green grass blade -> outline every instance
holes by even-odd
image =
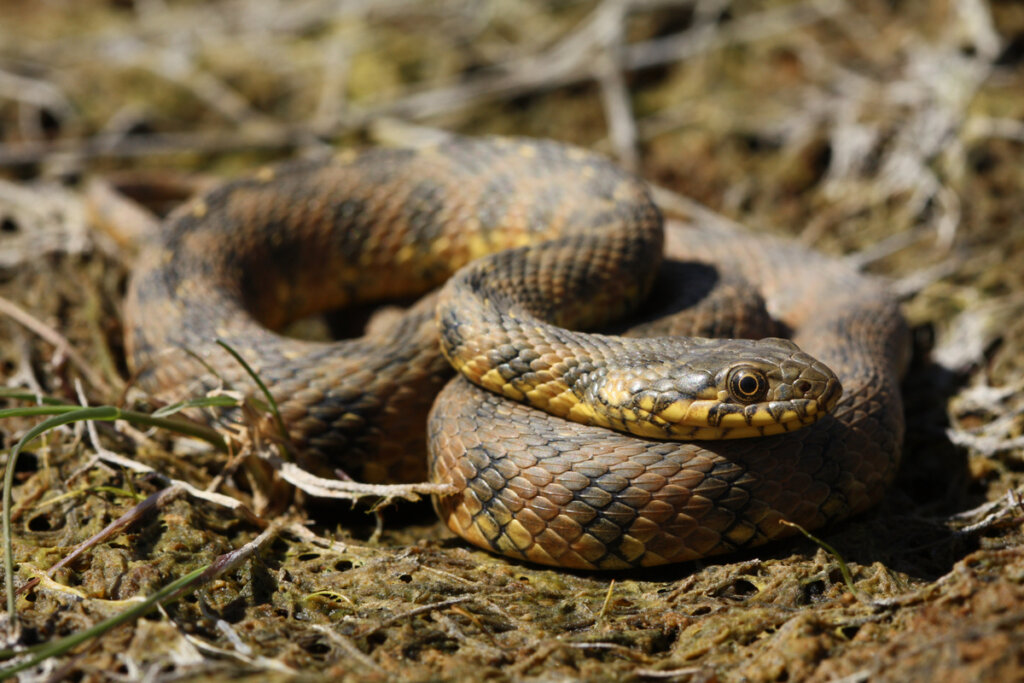
[[[45,643],[30,650],[33,656],[10,667],[0,670],[0,680],[5,680],[51,657],[60,656],[77,646],[118,626],[143,616],[165,601],[169,602],[184,595],[188,587],[199,579],[209,565],[197,569],[169,584],[138,604],[89,628],[52,642]],[[0,652],[0,657],[13,655],[11,651]]]
[[[60,426],[76,422],[92,420],[107,421],[123,419],[137,423],[169,429],[184,434],[203,439],[222,449],[226,447],[221,435],[211,428],[182,421],[156,417],[136,411],[122,410],[112,406],[85,407],[58,405],[44,406],[29,406],[0,411],[0,417],[49,414],[53,416],[30,429],[12,449],[4,472],[3,501],[4,572],[6,585],[8,614],[12,626],[16,621],[13,570],[13,539],[11,522],[13,478],[18,456],[27,444],[46,432]]]
[[[149,426],[164,429],[203,440],[214,446],[219,450],[223,451],[227,449],[223,436],[216,430],[205,425],[178,419],[159,417],[146,413],[131,410],[119,409],[119,419],[123,419],[136,424]]]
[[[25,417],[43,415],[52,415],[73,412],[82,408],[82,406],[69,404],[49,404],[43,405],[24,406],[4,409],[0,410],[0,419],[12,417]]]
[[[812,534],[800,525],[786,520],[781,520],[782,524],[797,530],[807,538],[822,548],[837,560],[844,582],[848,589],[855,598],[862,602],[869,602],[863,599],[861,594],[854,584],[852,574],[842,555],[830,544]]]
[[[3,495],[3,514],[4,566],[8,617],[12,630],[17,620],[15,608],[15,592],[13,576],[13,540],[11,523],[13,478],[18,455],[25,446],[39,436],[50,430],[63,425],[84,420],[116,420],[120,414],[119,410],[110,406],[82,408],[54,416],[38,424],[28,431],[11,450],[4,472]]]
[[[188,409],[195,408],[218,407],[234,407],[238,405],[238,400],[229,396],[223,395],[218,395],[186,400],[167,405],[153,412],[151,417],[167,417]]]
[[[103,407],[107,409],[117,411],[117,415],[106,420],[123,419],[136,424],[162,428],[209,442],[221,450],[225,449],[223,438],[215,429],[196,423],[163,417],[155,413],[151,414],[108,406]],[[26,406],[0,410],[0,419],[12,417],[26,417],[44,415],[54,415],[71,414],[83,408],[73,404],[49,404],[40,406]],[[212,397],[208,399],[195,399],[198,408],[204,405],[223,406],[237,406],[237,402],[229,397]],[[87,419],[102,419],[100,418],[83,418]]]
[[[287,442],[289,437],[276,401],[263,381],[238,352],[223,340],[219,339],[215,342],[230,353],[252,378],[262,392],[268,403],[276,424],[283,439]]]
[[[10,387],[0,387],[0,398],[7,398],[32,402],[37,402],[48,405],[65,405],[69,403],[61,399],[36,393],[22,389]]]

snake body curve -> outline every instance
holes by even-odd
[[[433,148],[342,153],[336,160],[285,164],[227,184],[183,206],[168,219],[161,242],[144,252],[130,282],[126,306],[128,354],[142,386],[169,400],[228,384],[249,387],[247,374],[212,341],[220,338],[239,351],[271,390],[306,466],[322,472],[334,465],[369,480],[419,480],[424,439],[429,441],[431,479],[455,485],[457,493],[434,500],[438,512],[453,530],[482,547],[541,563],[580,568],[618,568],[688,560],[756,544],[790,533],[782,519],[812,528],[863,510],[878,499],[897,467],[903,427],[898,381],[905,359],[905,326],[895,304],[879,284],[809,250],[771,239],[669,228],[665,269],[683,261],[730,281],[735,273],[761,291],[770,321],[737,333],[763,336],[781,326],[813,358],[785,340],[708,342],[581,335],[562,328],[600,326],[639,305],[658,277],[663,224],[640,182],[589,152],[548,142],[457,138]],[[318,344],[280,336],[270,330],[321,309],[418,295],[447,281],[442,291],[370,326],[364,338]],[[698,335],[721,325],[718,318],[698,311],[685,323]],[[434,399],[450,375],[448,359],[468,377],[505,397],[457,378]],[[746,436],[755,438],[679,442],[665,439]],[[711,361],[677,360],[693,352],[710,354]],[[652,375],[651,365],[669,369],[668,379]],[[729,403],[745,387],[758,394]],[[539,403],[557,417],[515,400]],[[742,330],[745,313],[726,327]],[[422,423],[433,403],[426,438]]]

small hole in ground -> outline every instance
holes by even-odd
[[[37,532],[43,532],[52,530],[52,525],[48,515],[39,515],[28,520],[27,526],[29,530]]]

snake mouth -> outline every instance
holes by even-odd
[[[837,380],[831,380],[823,387],[811,392],[811,397],[768,401],[744,406],[717,400],[679,400],[660,412],[651,412],[640,408],[615,411],[611,416],[587,412],[589,423],[648,438],[685,441],[739,439],[767,436],[795,431],[815,422],[834,408],[842,392],[842,388]],[[570,419],[582,420],[580,415],[570,414]]]

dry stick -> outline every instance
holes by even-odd
[[[360,550],[372,550],[361,546],[350,546],[342,542],[320,536],[301,524],[297,523],[293,523],[284,528],[284,530],[296,536],[298,539],[329,550],[340,553],[345,553],[353,549]],[[377,549],[372,549],[375,553]]]
[[[642,668],[634,669],[633,674],[643,678],[674,678],[682,676],[694,676],[706,670],[699,667],[685,667],[683,668],[659,670],[658,669]]]
[[[1020,142],[1024,142],[1024,123],[1016,119],[979,116],[972,116],[965,121],[963,135],[968,140],[987,137],[1003,138]]]
[[[1021,512],[1021,500],[1016,490],[1010,489],[1007,494],[996,501],[997,508],[987,514],[982,520],[966,526],[955,531],[957,536],[968,536],[979,533],[993,527],[1004,526],[1010,524],[1019,524],[1022,517]]]
[[[859,251],[846,255],[843,259],[855,269],[862,270],[871,264],[886,258],[893,254],[915,245],[929,237],[923,229],[913,229],[891,235]]]
[[[370,635],[378,631],[406,618],[441,609],[472,600],[475,596],[470,595],[468,596],[463,596],[421,606],[393,616],[386,619],[379,624],[373,627],[369,632],[363,635]]]
[[[626,50],[625,65],[631,70],[653,67],[684,60],[709,51],[736,44],[750,42],[788,32],[800,27],[849,11],[844,0],[809,0],[737,18],[725,26],[701,25],[694,29],[628,46]]]
[[[628,91],[622,71],[609,60],[603,60],[607,64],[599,69],[598,80],[603,106],[606,116],[610,142],[616,158],[623,167],[632,172],[638,172],[640,162],[638,146],[637,124],[633,114]]]
[[[160,230],[160,221],[153,213],[121,192],[106,178],[92,177],[86,183],[84,191],[84,203],[89,223],[96,227],[97,231],[111,238],[120,248],[116,255],[125,260],[133,259],[134,253],[144,244],[155,240]]]
[[[199,69],[192,63],[184,63],[175,59],[165,50],[144,60],[143,65],[153,73],[189,91],[198,99],[218,114],[234,124],[255,121],[268,122],[268,118],[252,108],[248,100],[232,88],[205,70]]]
[[[94,449],[98,455],[113,455],[115,454],[104,446],[99,438],[98,432],[95,421],[86,421],[85,427]],[[81,382],[76,377],[75,382],[75,387],[79,402],[84,409],[90,406],[84,392]],[[81,425],[80,422],[76,427]]]
[[[118,534],[153,509],[159,509],[181,495],[186,490],[181,486],[173,484],[168,487],[152,494],[144,500],[133,507],[103,529],[81,543],[70,553],[49,568],[46,573],[48,577],[53,577],[55,573],[72,562],[87,550],[108,539]],[[25,586],[19,589],[21,593]]]
[[[50,112],[65,118],[70,118],[75,114],[75,109],[64,93],[51,83],[0,70],[0,96],[39,108],[47,108]]]
[[[947,522],[963,521],[983,515],[987,518],[992,516],[994,510],[1006,506],[1021,507],[1021,495],[1024,494],[1024,490],[1018,489],[1009,489],[1005,495],[995,500],[986,502],[974,508],[953,513],[940,521]],[[974,526],[975,523],[969,526]]]
[[[965,254],[954,253],[942,261],[912,272],[892,282],[892,291],[901,299],[908,299],[930,285],[943,279],[949,277],[958,272],[967,260]]]
[[[533,654],[528,657],[519,656],[517,661],[512,664],[507,670],[514,674],[513,679],[525,678],[524,673],[548,658],[564,644],[560,641],[550,642],[545,642],[541,641]]]
[[[614,590],[615,582],[614,578],[610,581],[605,598],[596,620],[599,622],[603,620],[606,615]]]
[[[230,636],[221,629],[232,645],[231,649],[217,647],[191,634],[183,633],[184,639],[196,649],[197,653],[211,655],[216,658],[231,658],[251,667],[267,669],[276,672],[294,675],[299,673],[279,660],[251,654],[251,648],[243,642],[232,631]],[[218,628],[227,623],[220,619],[217,623]],[[250,652],[242,652],[246,649]]]
[[[383,117],[372,122],[368,125],[366,133],[371,142],[378,145],[416,149],[421,149],[442,144],[455,138],[456,134],[446,130],[427,125],[411,123],[403,119],[388,117]]]
[[[279,522],[272,523],[252,541],[235,550],[220,556],[200,577],[199,582],[203,583],[235,568],[250,557],[266,543],[276,537],[282,526]],[[174,601],[184,590],[171,596],[167,601]]]
[[[443,613],[436,613],[431,616],[444,630],[447,635],[467,647],[473,648],[482,654],[486,653],[489,658],[503,658],[505,652],[490,634],[482,628],[482,625],[475,616],[456,606],[451,611],[457,613],[473,622],[490,639],[489,643],[482,642],[477,638],[467,635],[453,618]]]
[[[55,347],[59,351],[66,354],[82,375],[91,385],[107,394],[112,393],[112,389],[102,377],[92,369],[85,359],[70,343],[66,338],[54,329],[40,321],[26,311],[4,297],[0,296],[0,311]]]
[[[610,36],[602,47],[601,55],[594,73],[600,91],[612,148],[619,162],[632,172],[638,171],[639,163],[637,124],[633,114],[630,95],[623,76],[622,51],[625,40],[623,35],[624,17],[626,8],[622,0],[606,0],[602,7],[608,17],[607,22],[611,27]]]
[[[264,528],[268,527],[268,522],[251,511],[240,501],[225,495],[200,489],[185,481],[171,478],[155,469],[131,459],[109,452],[97,454],[97,458],[109,463],[135,472],[154,475],[170,486],[179,486],[192,497],[218,505],[239,513],[245,519],[259,528]]]
[[[723,233],[748,233],[748,228],[722,214],[716,212],[710,208],[691,198],[664,187],[649,184],[653,199],[669,220],[676,219],[685,219],[711,226]]]
[[[311,495],[326,498],[356,500],[366,497],[380,497],[386,501],[393,498],[401,498],[412,501],[419,500],[421,495],[449,495],[455,492],[455,488],[449,484],[436,484],[427,482],[408,484],[381,485],[322,478],[308,472],[294,464],[273,456],[261,456],[271,464],[284,480]]]
[[[350,52],[358,48],[348,46],[347,42],[336,38],[327,44],[321,55],[324,73],[317,104],[311,119],[313,130],[331,130],[336,128],[342,123],[347,108],[346,93],[350,63]]]
[[[78,138],[56,140],[51,142],[35,142],[0,145],[0,166],[13,166],[36,163],[56,155],[73,155],[80,159],[105,158],[130,158],[197,150],[212,154],[243,149],[285,149],[298,146],[305,137],[307,126],[303,125],[283,126],[274,129],[255,131],[222,130],[209,132],[163,133],[126,136],[119,133],[106,133],[82,139]],[[356,128],[362,125],[361,121],[350,126]],[[337,132],[343,132],[350,127],[346,126]]]
[[[592,649],[608,650],[621,654],[634,661],[646,662],[650,660],[642,653],[637,652],[625,646],[616,643],[608,642],[562,642],[562,647],[581,650]]]
[[[360,650],[356,644],[348,637],[330,628],[320,625],[313,624],[311,628],[325,635],[326,638],[338,646],[350,657],[367,668],[383,674],[386,671],[369,656]]]
[[[363,111],[363,118],[371,119],[384,115],[406,116],[419,119],[445,113],[499,97],[513,97],[531,92],[554,89],[593,79],[594,46],[600,47],[609,22],[604,18],[612,14],[608,4],[602,4],[593,14],[594,18],[553,48],[541,54],[524,57],[485,71],[454,86],[443,87],[409,95],[397,101]],[[623,47],[622,67],[629,71],[678,62],[708,51],[776,35],[839,13],[847,8],[841,0],[813,0],[738,18],[725,27],[704,27]]]
[[[477,628],[487,639],[492,647],[501,652],[503,649],[489,628],[483,622],[478,615],[468,611],[459,606],[453,606],[451,611],[462,616],[472,622]],[[436,615],[439,617],[445,616],[443,615]]]
[[[40,396],[46,394],[35,373],[31,361],[32,355],[29,338],[19,327],[11,326],[15,332],[13,341],[18,351],[18,364],[16,370],[8,379],[8,386],[27,386],[29,390]]]
[[[913,217],[920,216],[930,202],[934,216],[926,222],[927,231],[936,235],[936,249],[948,250],[954,242],[962,213],[959,197],[953,189],[942,182],[935,169],[936,165],[963,166],[964,146],[974,135],[967,109],[975,94],[990,74],[992,59],[997,51],[992,45],[991,17],[985,15],[965,24],[978,52],[973,58],[963,60],[957,76],[949,75],[955,86],[945,82],[949,56],[941,52],[913,49],[908,51],[909,63],[902,77],[884,84],[848,72],[846,79],[862,84],[846,89],[851,92],[867,91],[871,99],[906,108],[906,98],[913,97],[914,111],[903,117],[893,131],[871,130],[876,137],[886,139],[876,179],[867,186],[876,204],[897,195],[909,192],[911,196],[903,204],[905,213]],[[841,126],[831,135],[836,157],[851,159],[830,169],[831,182],[859,182],[865,153],[878,147],[878,139],[869,145],[848,143],[846,155],[838,151],[844,146]],[[860,260],[884,256],[886,252],[903,248],[920,230],[894,236],[876,247],[879,251],[856,256]],[[866,49],[873,36],[856,30],[849,35]],[[852,103],[847,95],[830,100],[847,110]],[[981,10],[982,4],[961,4],[958,11]],[[910,293],[915,282],[909,280],[900,293]],[[846,31],[857,17],[851,16],[850,21],[836,27]],[[833,104],[833,115],[848,118]],[[857,107],[863,107],[863,95],[855,101]]]
[[[155,59],[149,58],[144,62],[143,67],[160,76],[192,92],[197,99],[205,103],[209,108],[236,125],[243,123],[268,128],[277,128],[281,123],[253,108],[250,102],[242,95],[212,74],[193,63],[183,64],[173,58],[174,54],[161,54]],[[297,132],[302,144],[310,144],[316,141],[315,134],[308,129],[298,128]]]
[[[987,457],[992,457],[996,452],[1019,449],[1024,449],[1024,436],[1016,437],[1005,437],[983,434],[974,434],[962,430],[950,428],[946,430],[946,434],[952,444],[976,451]]]
[[[590,64],[588,73],[581,73],[581,77],[596,81],[600,92],[611,144],[614,155],[628,170],[636,172],[639,162],[637,143],[637,127],[623,73],[624,21],[632,3],[628,0],[604,0],[583,24],[560,42],[553,50],[548,51],[548,56],[559,55],[566,69],[577,70],[581,64]]]
[[[49,652],[36,649],[29,658],[0,671],[0,678],[9,677],[27,668],[34,666],[51,657],[58,656],[88,640],[99,635],[96,631],[97,627],[105,632],[107,629],[130,620],[134,620],[160,605],[172,602],[225,573],[233,570],[250,557],[268,541],[275,537],[279,529],[278,525],[271,525],[256,538],[238,549],[220,556],[204,570],[190,573],[165,587],[143,602],[102,622],[95,627],[69,636],[47,645]]]

